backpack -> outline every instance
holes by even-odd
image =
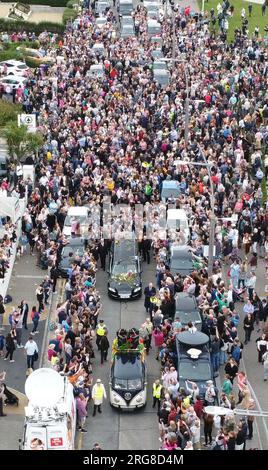
[[[238,346],[234,348],[232,352],[232,356],[235,360],[237,362],[241,361],[240,360],[241,352],[239,347]]]

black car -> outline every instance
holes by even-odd
[[[113,243],[111,249],[110,254],[108,286],[108,296],[115,299],[132,299],[139,298],[142,293],[142,285],[140,260],[138,255],[137,244],[135,240],[129,239]]]
[[[61,277],[68,278],[68,270],[74,262],[80,262],[84,254],[85,250],[85,243],[83,239],[79,238],[71,238],[69,244],[63,247],[60,261],[58,266],[58,270]]]
[[[196,327],[199,332],[202,328],[202,318],[198,308],[197,302],[195,297],[185,292],[181,292],[176,295],[175,302],[176,300],[176,317],[179,317],[182,325],[184,327],[191,321]]]
[[[111,368],[110,381],[110,402],[113,407],[130,410],[142,407],[146,405],[147,391],[146,366],[141,354],[133,352],[128,352],[124,353],[115,354]]]
[[[189,380],[195,382],[199,388],[200,397],[204,400],[206,389],[206,383],[208,380],[212,380],[215,386],[215,378],[218,374],[214,374],[211,359],[209,348],[209,337],[201,332],[192,333],[185,331],[178,334],[176,338],[178,361],[177,369],[180,386],[186,389],[186,381]]]
[[[178,273],[182,275],[182,276],[186,276],[190,274],[194,271],[194,267],[193,262],[192,255],[188,245],[184,245],[180,246],[174,246],[171,248],[171,252],[169,264],[169,267],[172,274],[176,274]]]

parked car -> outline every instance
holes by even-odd
[[[159,18],[159,4],[156,2],[149,1],[145,1],[144,3],[144,7],[145,7],[147,11],[147,15],[148,19],[153,19],[158,20]]]
[[[23,88],[27,81],[27,79],[22,76],[17,76],[11,75],[0,79],[0,83],[3,87],[5,92],[9,93],[9,89],[10,91],[10,93],[13,89],[17,89],[16,90],[20,87],[22,87]]]
[[[157,59],[163,58],[164,56],[161,48],[158,48],[154,49],[151,53],[151,55],[154,60]]]
[[[135,35],[134,26],[130,24],[124,24],[121,29],[121,37],[124,38],[134,37]]]
[[[109,262],[108,295],[115,299],[132,299],[139,298],[142,294],[142,280],[141,273],[142,273],[139,256],[138,257],[137,243],[135,239],[128,239],[124,240],[121,240],[117,242],[113,242],[111,249]]]
[[[170,75],[168,71],[169,70],[158,69],[154,69],[153,73],[154,77],[154,80],[162,87],[164,87],[168,85],[170,80]]]
[[[80,238],[71,238],[69,244],[65,246],[64,246],[61,254],[61,258],[58,267],[59,275],[64,278],[68,278],[68,270],[74,262],[79,262],[79,260],[81,260],[83,256],[85,251],[84,240]]]
[[[166,202],[166,203],[174,201],[180,196],[180,186],[178,181],[176,180],[164,180],[162,184],[161,194],[161,198],[162,202]]]
[[[105,13],[110,7],[111,6],[109,1],[105,0],[102,0],[97,2],[95,8],[96,16],[103,16]]]
[[[180,318],[180,322],[184,327],[191,321],[196,327],[198,331],[201,331],[202,325],[202,318],[197,305],[196,299],[193,295],[189,295],[189,294],[185,292],[181,292],[176,295],[175,299],[176,305],[176,316]]]
[[[26,61],[28,59],[34,59],[34,61],[38,64],[52,64],[56,61],[55,57],[53,57],[49,55],[44,55],[44,54],[40,52],[40,50],[32,48],[26,48],[22,46],[18,46],[20,47],[17,47],[17,50],[22,52],[25,57]]]
[[[23,76],[27,76],[28,73],[30,69],[29,68],[24,62],[16,60],[8,60],[0,62],[0,74],[4,74],[6,69],[6,75]]]
[[[209,337],[205,334],[200,332],[192,333],[185,331],[184,332],[177,334],[176,340],[178,361],[177,368],[180,387],[186,388],[187,379],[188,380],[195,382],[199,388],[199,396],[204,400],[206,389],[206,382],[212,379],[217,393],[217,390],[215,380],[219,373],[214,373],[213,370],[209,348]],[[217,397],[216,399],[216,405],[217,403]]]
[[[119,0],[119,12],[120,16],[127,16],[131,15],[131,14],[133,10],[133,4],[132,0]]]
[[[190,240],[190,231],[189,227],[188,218],[185,210],[183,209],[168,209],[167,212],[167,229],[169,233],[170,238],[173,240],[175,235],[178,230],[180,231],[181,239],[181,241],[183,245],[187,244]]]
[[[191,274],[194,270],[192,255],[188,245],[176,245],[172,244],[170,251],[169,267],[172,274],[176,274],[178,273],[184,276]]]
[[[149,36],[161,35],[161,25],[157,20],[153,19],[148,19],[147,24],[147,31]]]
[[[167,71],[168,69],[166,62],[159,60],[154,60],[153,63],[153,68],[154,72],[156,70],[162,70]]]
[[[107,23],[107,18],[104,16],[102,16],[96,19],[96,23],[95,24],[98,29],[102,30],[105,26]]]
[[[67,215],[64,222],[63,232],[64,236],[68,238],[71,237],[72,223],[74,219],[80,224],[81,239],[82,238],[86,238],[88,225],[89,211],[90,210],[86,207],[82,206],[74,206],[69,208]]]
[[[134,24],[133,17],[131,16],[123,16],[120,21],[121,25],[121,27],[124,25],[130,25],[134,26]]]
[[[107,56],[107,48],[105,48],[104,44],[100,42],[95,42],[92,47],[92,53],[93,51],[95,55],[103,56],[103,57]]]
[[[93,64],[92,66],[91,64],[89,71],[87,72],[87,76],[92,77],[103,77],[104,75],[104,68],[103,64]]]

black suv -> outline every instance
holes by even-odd
[[[200,397],[204,400],[206,389],[206,383],[208,380],[212,380],[215,386],[215,378],[218,374],[214,374],[209,349],[209,337],[205,334],[200,332],[192,333],[185,331],[184,332],[177,334],[176,340],[177,346],[178,364],[177,369],[180,386],[186,389],[186,381],[189,380],[194,382],[198,385]]]
[[[181,292],[176,295],[175,299],[176,303],[176,317],[179,317],[181,323],[183,327],[187,326],[188,322],[191,321],[196,327],[198,331],[201,331],[202,325],[202,318],[199,312],[198,306],[195,297],[185,292]]]
[[[108,293],[109,297],[116,299],[133,299],[141,297],[142,291],[141,266],[138,254],[137,243],[134,239],[128,239],[126,240],[121,240],[113,243],[111,247],[109,264]]]

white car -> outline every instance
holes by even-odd
[[[96,28],[100,30],[102,30],[105,26],[107,23],[107,18],[105,17],[100,17],[96,19]]]
[[[92,66],[91,64],[89,71],[87,72],[87,76],[92,78],[95,77],[100,77],[100,78],[104,77],[105,71],[104,73],[104,68],[103,64],[93,64]]]
[[[16,89],[16,90],[20,87],[22,87],[23,88],[27,81],[27,78],[25,78],[21,76],[16,76],[10,75],[12,76],[7,76],[3,78],[0,79],[0,84],[4,86],[4,91],[7,93],[9,93],[13,90],[11,89]]]
[[[8,61],[4,61],[0,62],[0,72],[3,74],[8,75],[25,76],[29,73],[29,68],[24,62],[15,60],[6,60]]]

